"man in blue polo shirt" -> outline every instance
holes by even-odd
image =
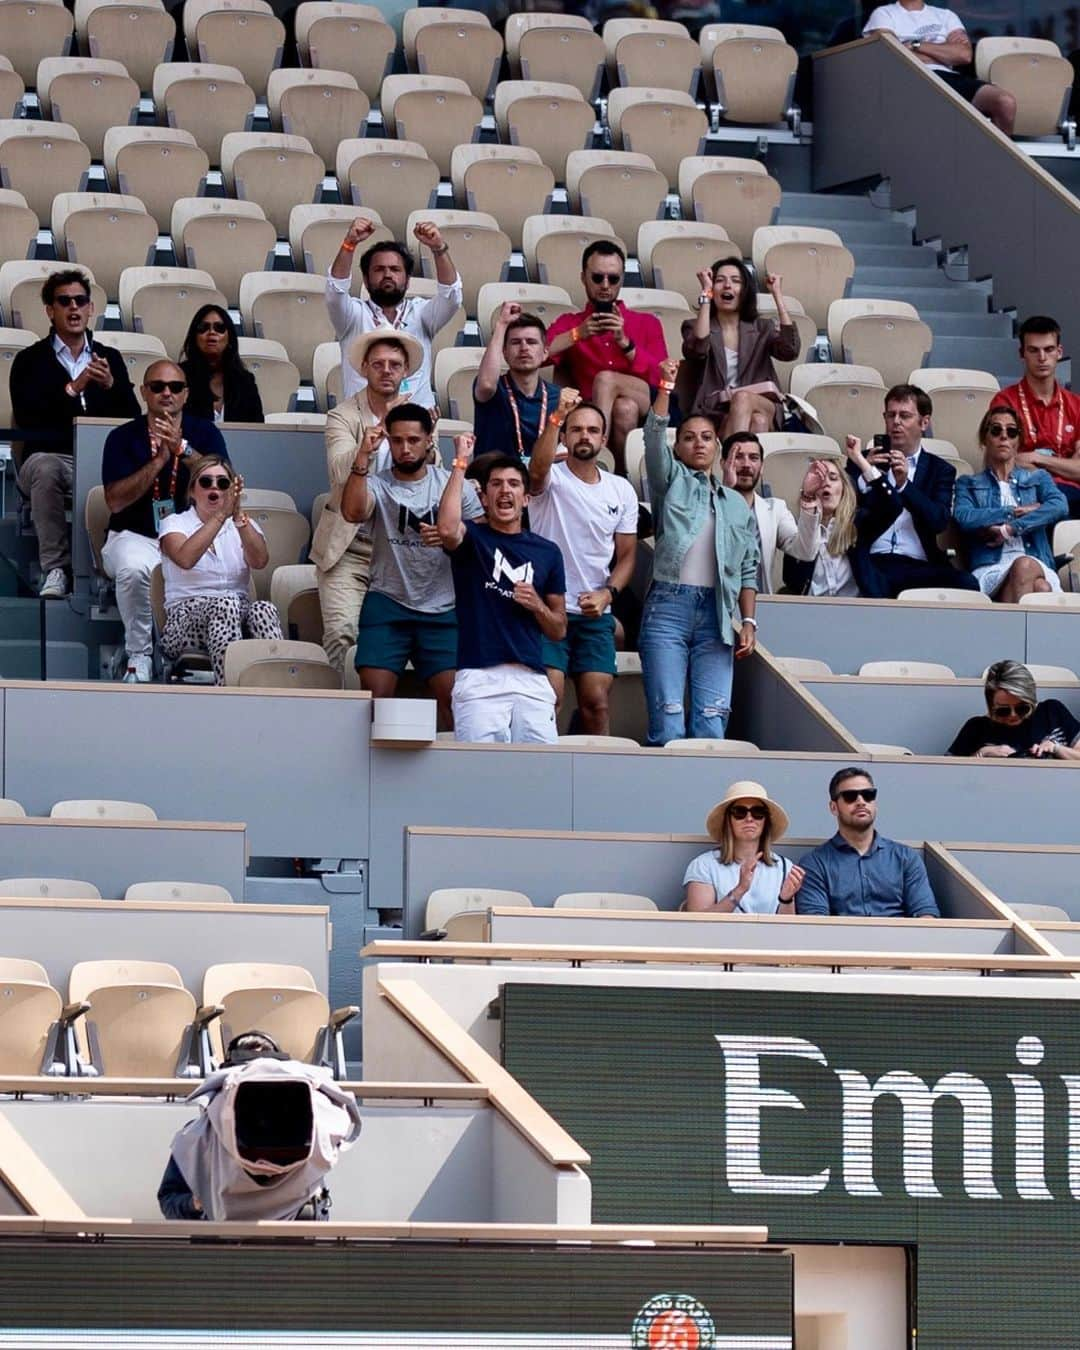
[[[520,460],[510,455],[493,456],[482,466],[479,477],[480,497],[485,514],[483,522],[463,520],[463,485],[476,443],[473,436],[456,437],[452,472],[438,509],[438,529],[444,548],[450,553],[458,622],[457,668],[452,696],[456,738],[460,741],[518,742],[551,742],[557,739],[554,691],[546,675],[543,657],[543,638],[559,642],[566,633],[565,576],[562,556],[556,544],[522,528],[523,513],[528,500],[526,471]]]
[[[538,438],[559,406],[560,387],[540,378],[539,372],[546,359],[546,327],[538,317],[523,312],[521,305],[507,301],[500,307],[473,386],[476,457],[496,452],[528,459]],[[509,369],[501,374],[504,361]]]

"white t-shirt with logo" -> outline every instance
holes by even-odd
[[[863,30],[864,35],[881,30],[893,32],[903,43],[913,40],[935,44],[944,44],[951,33],[964,29],[963,23],[956,13],[948,9],[925,5],[921,9],[907,10],[898,2],[874,8]],[[949,72],[952,68],[942,63],[927,63],[927,69]]]
[[[564,461],[553,464],[543,491],[529,497],[529,515],[531,530],[557,544],[563,555],[566,577],[566,608],[569,613],[580,614],[579,594],[605,587],[611,570],[615,534],[620,533],[637,534],[638,504],[634,491],[628,481],[600,469],[599,483],[586,484],[574,474]]]

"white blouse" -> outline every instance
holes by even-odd
[[[162,553],[162,568],[165,587],[165,603],[167,607],[185,599],[202,596],[217,596],[231,594],[248,595],[251,573],[243,555],[242,541],[231,517],[217,534],[211,546],[191,569],[183,569]],[[192,506],[184,512],[167,516],[159,528],[159,538],[169,534],[179,534],[187,538],[194,534],[203,523]],[[262,534],[253,520],[250,527]]]

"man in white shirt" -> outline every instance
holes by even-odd
[[[973,48],[960,19],[952,10],[927,5],[921,0],[899,0],[873,10],[863,29],[864,36],[880,30],[891,32],[925,64],[1007,135],[1012,134],[1016,113],[1016,98],[1003,88],[957,72],[973,62]]]
[[[563,388],[558,405],[535,444],[529,466],[529,508],[531,529],[558,545],[565,564],[568,629],[562,641],[544,638],[543,659],[558,702],[562,699],[567,673],[573,679],[584,733],[606,735],[609,731],[609,693],[616,671],[613,601],[631,579],[636,554],[638,502],[628,481],[600,469],[595,462],[605,444],[607,425],[603,412],[593,404],[581,401],[576,390]],[[568,458],[555,464],[560,427]]]
[[[777,550],[785,553],[798,533],[797,523],[784,498],[762,496],[758,491],[763,469],[763,450],[756,434],[748,431],[733,433],[722,442],[721,453],[725,471],[723,482],[741,495],[749,508],[756,525],[760,555],[757,594],[769,594],[773,592],[772,577]]]
[[[425,356],[422,365],[410,375],[399,391],[405,399],[429,410],[436,406],[432,383],[432,340],[460,309],[463,301],[462,284],[439,229],[430,222],[420,222],[413,231],[418,242],[433,254],[437,286],[437,295],[426,299],[405,297],[416,262],[405,246],[395,242],[378,243],[367,250],[360,259],[360,268],[368,298],[361,300],[349,295],[354,252],[377,228],[369,218],[359,217],[351,224],[327,276],[326,297],[328,313],[341,349],[343,392],[347,399],[365,387],[364,375],[349,361],[349,347],[357,337],[372,330],[389,326],[413,336],[421,345]]]

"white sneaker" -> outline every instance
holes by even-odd
[[[62,598],[68,594],[68,586],[66,574],[62,568],[52,568],[45,576],[39,590],[39,597],[47,599]]]
[[[152,681],[153,676],[151,656],[143,655],[130,656],[123,682],[132,684],[139,683],[148,683]]]

